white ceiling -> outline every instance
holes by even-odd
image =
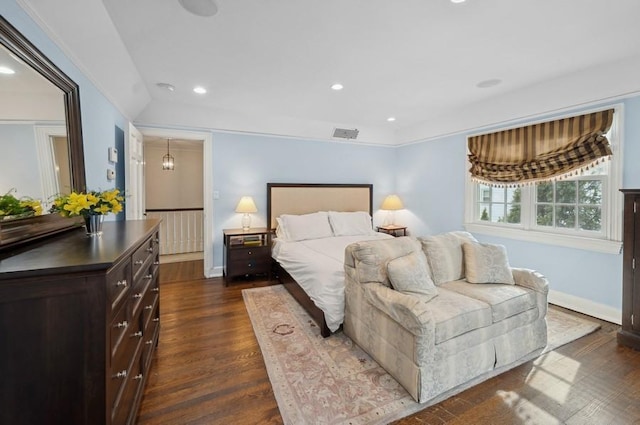
[[[447,0],[215,0],[220,11],[213,17],[194,16],[180,6],[177,0],[56,0],[18,0],[118,108],[130,119],[140,123],[253,132],[330,140],[334,127],[358,128],[360,142],[397,145],[640,92],[640,0],[470,0],[456,5]],[[497,78],[503,82],[495,87],[477,88],[478,82]],[[191,92],[195,85],[203,85],[209,91],[204,97]],[[174,93],[157,87],[159,81],[175,85]],[[329,88],[336,81],[346,87],[337,93]],[[386,122],[389,116],[397,117],[395,122]]]

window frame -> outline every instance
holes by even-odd
[[[467,159],[465,186],[465,215],[464,228],[469,232],[533,242],[614,254],[621,253],[623,197],[619,190],[622,186],[624,110],[623,103],[584,111],[579,113],[590,113],[610,108],[614,108],[614,116],[609,139],[613,154],[609,162],[609,174],[603,178],[602,232],[583,231],[568,229],[548,228],[537,225],[535,211],[535,185],[526,185],[522,187],[521,202],[521,219],[519,224],[485,222],[476,218],[475,210],[477,205],[478,183],[472,181],[468,169],[470,164]],[[575,116],[576,112],[552,119],[560,119]],[[532,125],[549,120],[545,119],[525,124]],[[498,129],[493,131],[503,131],[521,125]]]

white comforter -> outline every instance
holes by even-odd
[[[276,239],[272,251],[272,256],[296,281],[305,291],[318,308],[323,311],[327,325],[332,332],[336,331],[342,323],[344,318],[344,252],[347,245],[360,241],[388,238],[393,236],[381,233],[374,233],[367,235],[333,237],[292,242],[288,242]]]

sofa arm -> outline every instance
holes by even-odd
[[[422,301],[419,295],[408,295],[394,290],[380,284],[372,283],[362,285],[365,293],[365,297],[368,302],[391,318],[414,335],[423,335],[434,334],[435,330],[435,324],[427,302]]]
[[[522,268],[512,268],[512,273],[514,278],[515,284],[521,286],[526,287],[542,294],[548,294],[548,281],[546,277],[540,273],[534,270]]]

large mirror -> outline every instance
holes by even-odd
[[[47,214],[47,210],[54,195],[86,190],[85,175],[78,86],[0,15],[0,147],[4,153],[0,157],[0,195],[11,192],[18,198],[27,197],[40,200],[43,205],[43,215],[35,217],[0,219],[0,249],[18,245],[77,225],[77,220],[61,218],[58,214]]]

